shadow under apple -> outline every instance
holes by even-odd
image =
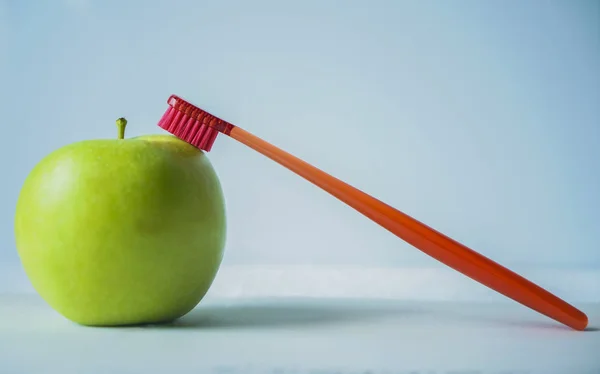
[[[374,305],[370,303],[348,302],[321,302],[283,301],[279,300],[264,302],[239,302],[228,304],[208,304],[204,306],[200,305],[185,316],[168,324],[156,325],[152,327],[171,328],[226,329],[253,329],[276,328],[298,326],[312,326],[320,324],[332,324],[353,321],[375,320],[391,316],[406,316],[425,312],[417,308],[402,306],[396,304],[378,303]]]

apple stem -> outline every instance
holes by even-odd
[[[122,118],[117,119],[116,123],[118,128],[118,138],[120,139],[124,139],[125,132],[125,128],[127,124],[127,120],[126,119],[121,117]]]

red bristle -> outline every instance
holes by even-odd
[[[179,118],[183,115],[182,113],[176,110],[173,110],[173,112],[170,118],[170,120],[168,124],[167,130],[173,133],[177,132]]]
[[[174,108],[170,108],[170,112],[168,118],[167,117],[166,127],[164,127],[168,130],[170,130],[173,126],[173,120],[177,112]]]
[[[180,124],[177,128],[177,134],[181,139],[186,140],[186,135],[189,131],[191,126],[190,121],[193,121],[193,119],[185,115],[184,114],[179,122]]]
[[[187,139],[188,136],[194,127],[195,119],[191,117],[186,117],[187,120],[182,128],[182,139]]]
[[[185,122],[186,115],[183,112],[177,111],[172,121],[172,127],[173,131],[177,132],[178,137],[179,136],[181,132],[182,127]]]
[[[210,136],[211,134],[211,130],[209,127],[205,126],[203,126],[204,128],[203,134],[199,141],[200,146],[203,150],[204,149],[209,145]]]
[[[173,116],[176,111],[174,108],[170,107],[168,109],[163,116],[159,124],[160,127],[168,131],[170,126],[171,122]]]
[[[208,144],[208,138],[213,130],[210,127],[202,125],[202,129],[200,132],[202,135],[198,137],[197,141],[200,146],[200,148],[205,149]]]
[[[207,153],[211,149],[219,133],[218,131],[213,131],[215,130],[211,131],[209,142],[208,140],[207,145],[208,143],[207,148],[209,149],[206,149]]]
[[[183,140],[197,147],[206,151],[210,151],[216,139],[219,132],[228,134],[235,126],[214,116],[176,96],[172,95],[168,100],[169,107],[158,122],[158,126],[162,128]]]
[[[193,144],[198,144],[199,146],[206,130],[206,126],[202,125],[199,121],[196,121],[197,126],[197,130],[195,131],[191,140]]]
[[[163,115],[159,121],[158,124],[158,126],[164,129],[165,125],[165,122],[168,122],[167,119],[172,108],[169,108]]]

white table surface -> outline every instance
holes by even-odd
[[[15,374],[28,373],[211,373],[380,374],[433,374],[442,373],[465,374],[528,374],[538,373],[585,374],[600,373],[600,304],[579,305],[590,317],[590,330],[583,332],[572,331],[515,303],[471,303],[374,301],[283,298],[256,300],[207,298],[193,311],[174,325],[120,328],[92,328],[79,326],[66,320],[51,309],[35,294],[0,294],[0,373]]]

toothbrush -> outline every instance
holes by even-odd
[[[588,318],[583,312],[523,277],[400,211],[330,175],[241,128],[219,118],[197,107],[175,95],[171,95],[167,101],[169,106],[157,125],[186,142],[206,152],[210,151],[218,134],[222,133],[242,143],[295,173],[339,199],[392,233],[428,255],[472,279],[538,312],[575,330],[585,330],[588,324]]]

